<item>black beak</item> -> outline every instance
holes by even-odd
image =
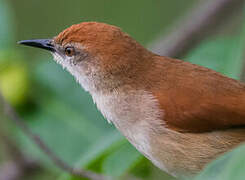
[[[35,47],[45,49],[50,51],[53,52],[55,51],[54,45],[52,43],[52,39],[36,39],[32,40],[23,40],[18,42],[19,44],[23,44],[23,45]]]

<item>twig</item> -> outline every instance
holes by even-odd
[[[48,157],[53,161],[56,166],[67,172],[76,176],[84,178],[88,178],[92,180],[108,180],[109,178],[102,175],[97,174],[93,172],[81,169],[77,169],[73,168],[64,162],[64,161],[57,157],[55,153],[42,141],[40,137],[32,132],[24,122],[13,109],[5,100],[1,93],[0,94],[0,104],[2,104],[4,109],[3,110],[7,117],[13,121],[28,137],[32,139],[32,140]]]
[[[15,141],[14,140],[10,138],[10,134],[4,129],[5,125],[4,121],[2,121],[6,118],[2,117],[1,119],[0,126],[0,141],[3,148],[4,146],[4,154],[6,154],[8,158],[0,165],[0,180],[18,180],[25,176],[28,173],[29,176],[32,172],[35,172],[41,168],[37,162],[33,160],[26,156],[25,155],[17,146]],[[0,105],[0,110],[2,110],[4,105]]]
[[[18,180],[22,178],[20,177],[24,177],[28,170],[28,175],[40,169],[40,166],[36,163],[38,162],[34,161],[23,154],[16,145],[15,142],[6,135],[6,132],[3,133],[3,128],[1,128],[0,131],[0,137],[4,146],[6,150],[6,154],[9,155],[10,155],[10,160],[8,160],[0,165],[0,180]]]
[[[22,168],[18,168],[21,167],[14,161],[15,162],[11,161],[9,161],[5,163],[0,167],[0,180],[19,180],[22,176],[23,178],[23,173]]]
[[[187,52],[205,37],[210,30],[217,28],[217,24],[227,21],[228,17],[231,17],[231,14],[238,11],[243,8],[244,0],[200,0],[200,2],[183,18],[176,24],[174,26],[174,30],[166,36],[164,35],[151,43],[148,48],[160,55],[174,57],[178,57],[182,56]]]

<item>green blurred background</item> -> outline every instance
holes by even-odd
[[[40,50],[19,46],[16,42],[24,39],[49,38],[54,36],[64,29],[73,24],[85,21],[99,21],[119,26],[142,44],[146,46],[155,39],[194,6],[197,0],[187,0],[183,1],[177,0],[156,0],[152,1],[146,0],[137,1],[127,0],[122,1],[108,0],[75,0],[71,1],[59,0],[24,0],[20,1],[12,0],[0,0],[0,89],[6,98],[26,122],[33,132],[37,133],[58,156],[72,166],[89,169],[104,174],[123,179],[130,177],[158,180],[162,179],[169,180],[174,179],[159,170],[135,150],[118,132],[113,126],[108,124],[96,108],[89,95],[76,83],[71,75],[66,72],[58,65],[54,63],[50,54]],[[183,58],[189,61],[212,68],[238,80],[242,73],[244,42],[243,22],[239,21],[236,25],[230,25],[228,33],[221,30],[214,36],[203,41]],[[40,167],[33,173],[26,173],[20,178],[37,180],[50,179],[77,179],[60,170],[50,161],[48,157],[39,150],[36,145],[2,114],[0,114],[0,131],[7,131],[18,147],[27,157],[37,162]],[[14,159],[9,152],[0,148],[0,165]],[[0,144],[1,147],[5,144]]]

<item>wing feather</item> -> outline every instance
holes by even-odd
[[[209,69],[186,62],[168,58],[164,58],[156,63],[158,67],[163,65],[163,68],[157,68],[163,71],[154,71],[159,77],[158,82],[156,82],[157,86],[153,86],[152,91],[156,98],[158,99],[160,107],[164,112],[164,117],[162,117],[165,122],[169,127],[178,131],[187,132],[202,132],[225,129],[233,127],[245,126],[245,85],[239,81],[229,78]]]

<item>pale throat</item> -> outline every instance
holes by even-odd
[[[96,86],[99,82],[89,75],[90,73],[86,72],[86,69],[79,68],[70,64],[68,59],[63,59],[60,55],[54,55],[55,60],[71,73],[83,88],[87,91],[89,91],[92,97],[98,108],[109,123],[113,123],[122,134],[143,154],[161,168],[165,169],[164,165],[155,158],[152,153],[152,149],[151,142],[154,138],[152,137],[163,131],[165,131],[163,118],[164,114],[163,110],[160,109],[158,101],[151,93],[143,90],[136,90],[120,91],[120,89],[113,91],[104,92],[96,90]]]
[[[82,66],[75,65],[71,63],[72,60],[73,59],[65,56],[62,56],[57,53],[52,53],[53,56],[55,61],[63,67],[63,69],[66,69],[75,79],[83,88],[86,91],[92,92],[93,91],[96,89],[94,79],[88,74],[91,74],[91,69],[89,73],[87,68],[82,68]]]
[[[143,124],[147,122],[153,122],[152,126],[156,126],[158,130],[159,125],[163,126],[162,125],[164,121],[160,120],[163,116],[163,112],[159,107],[158,100],[149,92],[142,90],[130,90],[124,91],[119,89],[112,92],[112,91],[105,92],[99,91],[95,91],[95,86],[102,82],[98,82],[91,74],[97,70],[89,68],[83,68],[80,66],[73,65],[69,63],[70,59],[66,58],[65,59],[57,53],[53,53],[54,58],[57,63],[61,64],[63,68],[68,70],[85,90],[90,92],[92,96],[94,101],[101,112],[109,122],[113,122],[119,129],[128,129],[126,127],[134,127],[137,123]],[[151,121],[151,119],[156,119],[155,121]],[[144,126],[147,127],[146,123]]]

